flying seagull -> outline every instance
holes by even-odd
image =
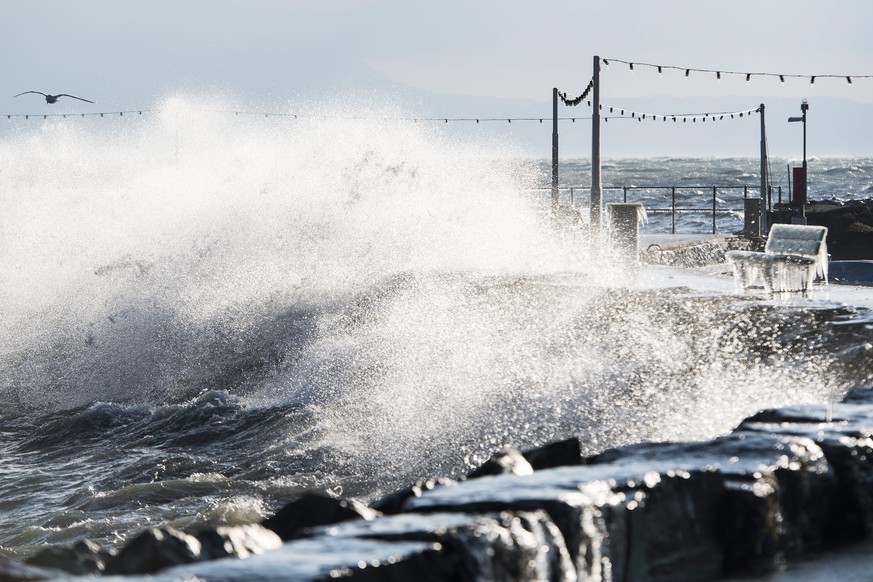
[[[22,95],[31,93],[35,94],[39,94],[44,96],[47,104],[53,104],[57,102],[60,97],[68,97],[91,103],[95,102],[68,94],[63,94],[53,95],[47,94],[37,91],[27,91],[13,96],[13,98]]]

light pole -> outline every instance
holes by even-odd
[[[802,116],[798,117],[789,117],[788,122],[802,122],[803,126],[803,164],[802,168],[803,178],[802,192],[801,215],[805,217],[805,205],[807,202],[808,196],[807,161],[807,150],[806,143],[807,139],[806,124],[807,112],[809,108],[808,102],[805,98],[801,104],[801,108]]]

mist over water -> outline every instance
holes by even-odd
[[[518,191],[530,170],[507,163],[498,167],[482,147],[452,145],[423,124],[318,118],[265,120],[220,112],[221,106],[173,99],[142,119],[115,121],[107,128],[92,121],[51,120],[4,141],[3,254],[4,354],[20,355],[3,392],[16,391],[23,404],[69,406],[100,400],[163,399],[214,365],[202,351],[221,343],[223,348],[246,350],[248,332],[293,306],[313,306],[363,290],[399,272],[483,270],[496,272],[550,270],[569,257],[541,227]],[[45,385],[53,387],[47,401],[41,398]]]
[[[297,117],[236,114],[223,104],[174,96],[143,115],[107,120],[53,118],[13,128],[0,139],[0,391],[5,440],[0,450],[0,485],[8,484],[10,521],[0,525],[0,544],[10,553],[87,537],[118,541],[146,525],[253,522],[295,493],[313,488],[371,497],[425,476],[459,475],[504,445],[530,446],[576,434],[591,452],[626,441],[707,438],[728,430],[745,415],[766,406],[825,401],[870,375],[863,327],[830,327],[828,322],[868,317],[854,310],[810,303],[781,305],[727,295],[696,293],[680,285],[643,283],[607,261],[593,259],[578,232],[555,226],[548,218],[548,201],[528,190],[547,182],[536,161],[525,160],[507,143],[458,139],[436,125],[397,120],[397,110],[312,108]]]

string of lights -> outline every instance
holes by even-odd
[[[479,123],[505,122],[510,124],[514,122],[536,122],[541,123],[552,118],[538,117],[419,117],[350,117],[304,116],[293,113],[206,109],[174,109],[170,110],[152,109],[139,109],[137,110],[74,113],[36,114],[0,114],[0,118],[32,120],[55,118],[70,119],[92,117],[104,118],[119,117],[138,117],[145,114],[169,111],[178,112],[204,112],[268,118],[291,118],[295,120],[315,119],[326,120],[401,122],[425,122],[456,123],[460,122]],[[711,120],[716,121],[745,117],[755,113],[760,109],[726,112],[686,113],[656,114],[600,104],[600,111],[614,115],[603,115],[604,120],[627,118],[640,121],[651,120],[694,122]],[[558,117],[558,121],[569,121],[574,123],[578,120],[591,120],[592,116],[575,116],[571,117]],[[566,103],[574,106],[583,102],[591,88],[590,83],[584,94]],[[590,99],[586,105],[591,106]]]
[[[611,117],[605,116],[604,120],[619,118],[635,119],[641,122],[645,120],[661,121],[665,122],[669,120],[686,122],[690,121],[694,123],[700,120],[705,123],[707,120],[716,121],[721,121],[726,119],[735,119],[750,116],[754,113],[760,113],[760,107],[752,109],[739,111],[718,112],[692,113],[655,114],[635,111],[629,109],[612,106],[602,105],[600,110],[618,114]]]
[[[723,75],[745,77],[745,81],[750,81],[752,77],[772,77],[777,78],[784,83],[786,78],[795,78],[808,79],[812,85],[817,79],[824,78],[845,79],[850,86],[854,79],[872,79],[873,75],[818,74],[814,75],[806,74],[795,74],[764,72],[751,72],[684,67],[671,65],[663,65],[650,63],[603,58],[601,61],[606,67],[613,63],[627,64],[631,72],[636,67],[645,67],[657,69],[658,73],[662,73],[665,69],[683,71],[685,77],[689,77],[692,73],[714,74],[716,79],[721,79]]]
[[[97,112],[74,113],[32,114],[0,114],[0,116],[10,120],[16,118],[28,120],[32,118],[36,119],[61,118],[110,117],[119,116],[119,117],[136,115],[140,116],[145,113],[159,113],[165,111],[160,109],[138,109],[136,110]],[[174,109],[170,111],[188,112],[192,111],[216,113],[224,113],[247,116],[280,117],[292,117],[296,119],[298,116],[292,113],[270,112],[259,112],[236,110],[196,109]]]
[[[112,112],[67,113],[45,114],[0,114],[0,117],[4,117],[8,119],[20,118],[25,120],[43,118],[41,119],[56,118],[67,118],[104,117],[140,115],[151,112],[153,110],[144,109],[142,110],[116,111]]]
[[[231,114],[235,116],[252,116],[268,118],[290,118],[302,120],[309,119],[359,121],[416,122],[472,122],[476,123],[499,122],[511,123],[516,122],[536,122],[541,123],[552,118],[538,117],[502,117],[498,118],[472,117],[393,117],[340,117],[318,116],[303,116],[291,113],[230,110],[173,109],[168,111],[187,112],[203,112]],[[70,119],[92,117],[107,118],[111,117],[138,116],[149,113],[160,113],[169,110],[153,109],[78,113],[26,114],[0,114],[0,118],[32,120],[55,118]],[[559,121],[591,120],[591,116],[576,116],[574,117],[558,117]]]
[[[594,81],[593,76],[583,93],[577,97],[573,99],[568,99],[566,92],[562,93],[559,90],[558,94],[564,104],[568,106],[576,106],[583,102],[587,97],[593,87]]]

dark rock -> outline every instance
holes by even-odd
[[[273,516],[263,521],[261,525],[277,533],[284,542],[305,535],[306,531],[312,527],[333,524],[352,519],[374,519],[379,513],[354,499],[337,499],[327,495],[315,493],[308,493],[284,506]]]
[[[836,478],[822,450],[812,439],[799,435],[751,434],[741,431],[709,441],[682,443],[645,443],[608,450],[585,461],[592,465],[644,464],[654,470],[714,468],[724,475],[728,488],[730,502],[733,508],[725,522],[726,553],[730,555],[747,556],[757,565],[737,560],[729,562],[731,568],[760,567],[769,560],[774,568],[781,564],[781,554],[795,555],[807,550],[819,548],[824,541],[828,508],[822,501],[831,499],[836,489]],[[749,532],[749,523],[737,517],[757,514],[764,530]],[[778,548],[751,540],[762,540],[774,534],[778,536]],[[732,546],[745,543],[760,547],[762,553],[755,558],[752,549]],[[749,503],[749,507],[739,509],[736,504],[744,500]],[[777,531],[772,528],[775,521],[779,522]],[[775,490],[770,484],[775,477]]]
[[[420,497],[424,492],[429,491],[439,486],[455,485],[457,481],[447,478],[438,478],[419,481],[408,488],[397,491],[389,494],[372,504],[372,509],[381,513],[391,515],[403,512],[405,502],[412,497]]]
[[[725,572],[753,575],[765,574],[780,569],[785,564],[785,546],[792,544],[786,541],[783,516],[780,510],[780,489],[776,475],[768,470],[746,477],[738,476],[726,482],[726,491],[724,509],[726,526],[723,535]]]
[[[807,436],[819,445],[836,476],[836,486],[829,498],[820,498],[814,507],[806,509],[811,512],[818,508],[827,512],[824,542],[831,544],[853,542],[873,536],[873,421],[873,405],[863,404],[841,403],[833,405],[830,420],[826,406],[787,407],[780,409],[764,410],[742,422],[737,430]]]
[[[517,449],[510,447],[506,447],[495,454],[487,461],[466,475],[468,479],[478,478],[483,476],[504,474],[527,475],[533,473],[533,469],[531,465],[522,453]]]
[[[846,393],[842,400],[843,403],[870,404],[873,404],[873,387],[867,386],[859,386],[853,388]]]
[[[162,572],[162,580],[220,580],[226,582],[251,582],[255,580],[291,580],[295,582],[321,582],[337,579],[368,582],[372,581],[403,582],[411,580],[426,582],[437,582],[449,580],[468,580],[473,578],[458,575],[457,562],[450,558],[439,543],[404,541],[391,542],[360,537],[336,535],[333,531],[352,521],[330,527],[331,533],[319,532],[310,537],[294,540],[267,554],[251,556],[237,565],[227,560],[204,561],[175,567]]]
[[[640,580],[713,579],[722,575],[724,556],[721,534],[726,526],[723,510],[726,490],[723,475],[714,471],[699,471],[689,472],[678,470],[660,474],[648,472],[639,483],[627,482],[621,489],[627,488],[628,498],[633,500],[629,504],[624,571],[624,580]],[[610,548],[609,555],[613,564],[620,565],[622,556],[616,551],[623,548]]]
[[[580,467],[544,470],[525,476],[506,474],[464,481],[453,487],[436,489],[407,502],[407,511],[427,513],[449,512],[471,513],[528,512],[545,511],[560,531],[574,568],[580,577],[599,575],[602,565],[603,542],[612,543],[612,538],[607,538],[602,507],[618,506],[620,514],[624,497],[611,491],[608,482],[600,480],[587,480],[571,470],[580,471]]]
[[[436,489],[408,502],[409,512],[464,512],[487,513],[505,511],[545,511],[559,529],[580,578],[598,579],[609,576],[618,581],[682,576],[692,579],[708,579],[721,571],[723,558],[719,537],[723,527],[724,477],[714,470],[696,471],[668,471],[663,475],[642,465],[613,467],[604,465],[554,468],[523,476],[507,474],[464,481],[454,487]]]
[[[582,461],[582,450],[580,440],[575,437],[563,440],[554,442],[523,452],[523,456],[529,463],[534,471],[563,466],[581,465]]]
[[[104,571],[106,562],[113,557],[113,553],[103,549],[97,544],[89,540],[82,540],[69,547],[47,547],[25,561],[28,564],[35,566],[55,569],[78,575],[97,574]]]
[[[133,539],[115,556],[106,562],[105,575],[150,574],[171,566],[195,562],[201,559],[201,543],[193,536],[168,527],[162,528],[150,528]]]
[[[0,582],[27,582],[41,580],[46,580],[55,576],[49,571],[11,561],[0,555]]]
[[[253,554],[261,554],[267,551],[276,549],[282,545],[282,539],[273,531],[257,524],[235,526],[220,526],[213,529],[198,532],[195,537],[201,544],[200,559],[207,560],[229,557],[245,558]]]
[[[559,530],[545,511],[530,512],[502,512],[491,515],[460,513],[416,514],[387,517],[371,522],[359,522],[344,524],[332,529],[331,534],[341,540],[345,538],[366,538],[394,542],[411,540],[429,542],[440,549],[439,553],[427,555],[427,567],[416,571],[411,568],[419,568],[423,557],[406,564],[397,563],[396,578],[377,578],[403,580],[527,580],[559,581],[576,579],[576,572]]]
[[[828,227],[827,245],[832,260],[862,260],[873,259],[873,200],[856,200],[844,202],[812,202],[806,206],[806,218],[808,224]]]

